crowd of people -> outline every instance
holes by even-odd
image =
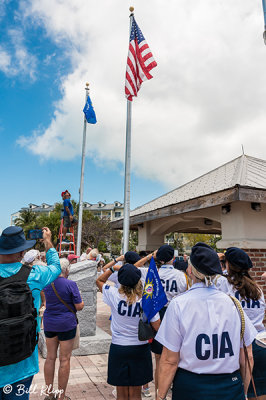
[[[34,251],[35,240],[26,240],[22,228],[14,227],[5,228],[0,238],[0,400],[12,400],[17,398],[20,383],[30,389],[33,377],[39,371],[38,358],[38,334],[43,326],[47,349],[47,356],[44,367],[44,379],[48,389],[45,400],[68,400],[67,391],[72,350],[76,346],[78,335],[78,323],[77,312],[83,309],[84,304],[77,284],[68,278],[72,264],[83,260],[98,269],[96,284],[105,304],[110,307],[112,339],[108,359],[108,383],[116,388],[113,393],[118,400],[140,400],[142,395],[150,398],[149,383],[154,379],[156,400],[164,400],[170,394],[173,400],[215,399],[240,400],[266,399],[266,346],[259,346],[255,339],[258,333],[265,331],[263,323],[265,312],[265,302],[262,289],[251,276],[252,261],[244,251],[235,247],[228,248],[224,253],[217,253],[205,243],[197,243],[191,250],[191,255],[181,260],[175,257],[173,248],[167,244],[150,253],[130,251],[114,258],[106,264],[103,256],[95,249],[88,248],[80,257],[73,254],[60,258],[53,247],[50,230],[43,227],[43,240],[45,252]],[[165,305],[158,310],[149,322],[154,332],[154,339],[142,340],[139,336],[139,324],[143,317],[142,298],[151,258],[155,260],[159,278],[166,297]],[[54,379],[57,353],[59,357],[58,384],[55,390]],[[30,398],[26,390],[20,397],[24,400]],[[153,357],[155,361],[155,372],[153,376]],[[8,386],[12,389],[8,392],[4,389]]]

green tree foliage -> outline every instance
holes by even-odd
[[[109,252],[116,255],[120,255],[121,253],[122,232],[113,230],[112,231],[110,221],[107,217],[101,219],[93,215],[90,211],[84,210],[83,214],[81,252],[85,251],[87,247],[98,248],[100,252]],[[20,217],[16,219],[15,224],[22,227],[27,237],[29,230],[34,229],[39,229],[45,226],[51,230],[53,243],[56,244],[58,236],[61,220],[61,215],[63,207],[61,203],[56,203],[54,210],[49,214],[43,213],[39,215],[31,211],[26,210],[22,212]],[[138,243],[138,235],[137,231],[130,231],[129,240],[129,250],[135,250]],[[71,199],[75,215],[78,216],[78,203]],[[42,249],[42,245],[39,241],[36,246],[37,248]],[[77,240],[77,227],[75,227],[75,237]]]
[[[185,243],[189,244],[190,247],[192,247],[198,242],[203,242],[207,244],[217,251],[218,250],[216,246],[217,241],[218,241],[222,238],[218,235],[210,234],[202,234],[188,233],[184,233],[183,235],[183,239]]]

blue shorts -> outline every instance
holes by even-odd
[[[59,341],[65,341],[70,340],[74,338],[75,338],[76,334],[76,329],[78,328],[74,328],[74,329],[68,331],[62,332],[58,332],[44,331],[45,337],[48,338],[53,338],[57,336]]]
[[[28,400],[30,395],[29,390],[33,379],[33,375],[24,379],[14,383],[10,385],[6,385],[2,388],[0,388],[0,400],[17,400],[19,399],[24,400]]]

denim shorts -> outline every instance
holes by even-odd
[[[70,340],[74,338],[75,338],[76,334],[76,328],[77,330],[76,326],[74,329],[68,331],[62,332],[58,332],[44,331],[45,337],[48,338],[52,338],[57,336],[59,341],[65,341]]]

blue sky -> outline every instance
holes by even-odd
[[[2,190],[0,214],[0,229],[9,226],[10,214],[31,202],[38,204],[45,202],[49,204],[59,201],[61,191],[68,188],[72,194],[72,198],[78,200],[78,192],[80,180],[81,156],[77,155],[69,160],[42,159],[18,143],[18,139],[22,136],[27,136],[37,129],[41,129],[48,125],[52,118],[54,109],[54,104],[60,97],[60,88],[61,78],[71,71],[69,59],[64,53],[61,47],[49,40],[43,28],[29,23],[23,24],[18,16],[19,10],[19,1],[10,1],[6,5],[0,26],[0,46],[4,44],[13,56],[12,64],[18,62],[14,54],[15,50],[9,32],[13,29],[22,34],[25,39],[23,45],[35,57],[36,69],[32,78],[27,71],[20,70],[13,73],[6,73],[0,70],[0,132],[1,142],[0,153],[2,169]],[[123,202],[123,174],[124,166],[121,161],[110,168],[92,161],[88,156],[85,162],[84,200],[95,203],[99,200],[109,202],[117,200]],[[163,185],[132,174],[132,208],[164,192]],[[77,126],[77,135],[83,136],[83,114],[81,109],[79,117],[80,122]],[[87,140],[90,141],[90,133],[91,125],[87,125]],[[84,93],[81,88],[80,95],[84,99]]]
[[[240,155],[243,143],[246,154],[265,159],[266,135],[265,91],[266,87],[266,49],[262,39],[264,23],[261,5],[247,0],[206,0],[202,3],[191,0],[159,0],[147,1],[103,0],[99,3],[89,0],[64,0],[2,0],[0,6],[0,153],[2,169],[2,193],[0,205],[0,229],[9,225],[10,214],[31,202],[38,204],[59,202],[61,191],[68,188],[74,199],[78,200],[85,81],[90,83],[91,95],[98,121],[97,125],[88,125],[85,175],[84,198],[88,202],[123,200],[123,183],[126,115],[126,101],[124,95],[124,81],[128,44],[129,6],[134,5],[136,19],[159,66],[152,71],[154,79],[144,83],[133,105],[132,140],[132,185],[131,206],[134,208]]]

